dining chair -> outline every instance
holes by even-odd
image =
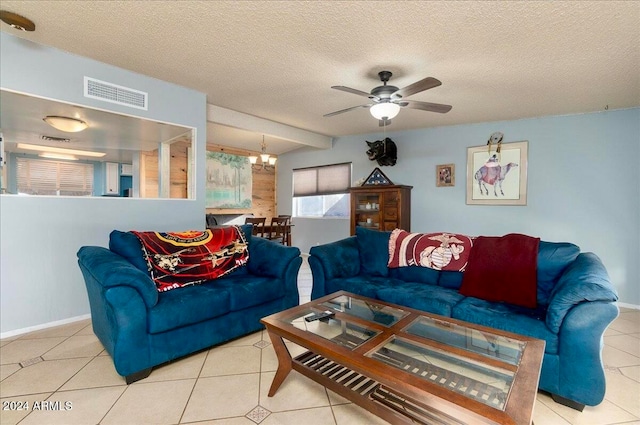
[[[265,230],[266,221],[266,217],[245,217],[245,224],[252,224],[253,226],[252,235],[260,237],[269,237],[269,234]]]
[[[287,218],[286,229],[286,236],[285,241],[286,239],[286,245],[290,246],[291,244],[291,215],[287,215],[281,214],[277,216],[280,217],[285,217]]]
[[[212,228],[218,225],[217,220],[214,214],[206,214],[205,217],[206,223],[206,227],[208,228]]]
[[[280,243],[287,246],[288,238],[289,217],[272,217],[271,219],[270,230],[268,238],[272,240]]]

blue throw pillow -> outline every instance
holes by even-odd
[[[109,240],[109,249],[113,252],[125,258],[137,268],[145,273],[149,274],[148,266],[144,257],[141,244],[138,238],[132,233],[115,230],[110,233]]]
[[[440,276],[438,281],[438,285],[446,288],[458,290],[462,283],[463,276],[463,272],[453,271],[441,271]]]
[[[405,282],[413,282],[437,285],[440,271],[428,267],[416,266],[405,266],[407,267],[389,268],[389,276],[392,278],[401,280]]]
[[[360,259],[361,273],[366,275],[386,277],[390,274],[387,266],[389,258],[389,250],[388,246],[391,232],[371,230],[361,227],[356,227],[356,233]]]

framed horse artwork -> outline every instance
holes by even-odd
[[[506,143],[496,146],[490,143],[484,146],[472,147],[467,148],[467,186],[466,203],[470,205],[527,205],[527,178],[528,140],[518,142]]]

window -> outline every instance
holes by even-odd
[[[42,195],[75,196],[92,196],[93,192],[93,164],[63,162],[24,158],[17,158],[17,188],[19,194]]]
[[[297,169],[293,169],[293,216],[300,217],[349,217],[349,197],[348,192],[351,182],[351,162],[331,165]]]

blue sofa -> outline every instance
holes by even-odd
[[[387,269],[389,232],[380,232],[357,227],[356,235],[339,241],[311,248],[309,262],[313,277],[312,299],[342,290],[440,315],[541,339],[546,342],[539,388],[550,393],[556,401],[581,411],[585,405],[595,406],[603,400],[605,392],[605,377],[601,355],[604,330],[618,316],[617,294],[600,259],[592,253],[582,253],[576,245],[569,243],[556,243],[540,241],[537,259],[537,308],[533,309],[463,296],[458,292],[463,278],[463,272],[442,271],[416,266]]]
[[[109,249],[95,246],[84,246],[78,252],[78,261],[88,292],[93,330],[112,358],[117,372],[126,379],[127,384],[147,377],[155,366],[264,328],[258,321],[263,317],[299,304],[297,276],[302,260],[299,249],[278,244],[268,240],[251,236],[251,226],[240,226],[248,243],[249,258],[247,264],[223,277],[200,284],[159,293],[147,270],[139,241],[132,233],[115,231],[110,234]]]

